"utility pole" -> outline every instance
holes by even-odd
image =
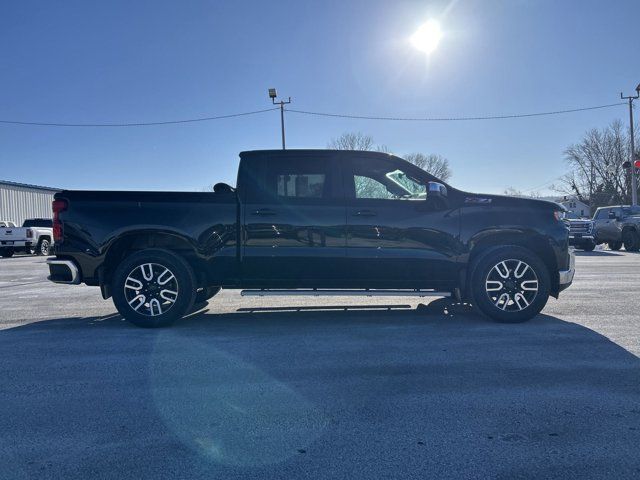
[[[284,104],[291,104],[291,97],[288,97],[287,101],[282,100],[276,103],[277,93],[275,88],[269,88],[268,90],[270,99],[271,97],[273,105],[280,104],[281,127],[282,145],[282,149],[285,150],[285,134],[284,113]]]
[[[620,94],[621,99],[625,99],[628,100],[629,106],[630,128],[630,158],[631,180],[631,192],[632,198],[631,202],[632,206],[637,206],[637,179],[635,161],[634,129],[633,112],[633,101],[640,98],[640,83],[636,88],[636,96],[623,96],[622,91]]]

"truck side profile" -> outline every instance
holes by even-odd
[[[470,302],[491,318],[508,323],[528,320],[541,311],[550,295],[555,297],[573,282],[574,258],[568,247],[568,230],[561,218],[561,206],[545,201],[469,193],[452,188],[412,164],[393,155],[375,152],[316,150],[267,150],[241,153],[236,189],[218,183],[213,193],[65,191],[56,194],[53,204],[56,257],[49,260],[50,281],[100,286],[104,299],[112,297],[120,314],[141,327],[165,326],[187,314],[195,303],[213,296],[220,288],[243,289],[243,294],[266,295],[292,294],[433,295],[451,295]]]
[[[640,250],[640,207],[617,205],[618,206],[601,207],[596,210],[593,219],[595,226],[596,241],[598,244],[607,243],[612,250],[619,250],[624,245],[626,251],[636,252]]]

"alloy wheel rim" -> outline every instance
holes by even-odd
[[[178,282],[173,272],[165,266],[157,263],[145,263],[135,267],[128,275],[124,283],[124,292],[126,301],[135,312],[147,316],[157,316],[168,312],[174,305],[178,297]]]
[[[48,242],[44,241],[41,244],[40,250],[42,254],[47,254],[48,252],[49,246]]]
[[[539,285],[538,277],[532,267],[524,261],[516,259],[508,259],[499,262],[491,268],[485,280],[485,291],[489,299],[494,305],[498,309],[509,312],[516,312],[524,310],[530,306],[538,295]]]

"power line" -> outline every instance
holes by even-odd
[[[188,119],[150,122],[120,123],[62,123],[44,122],[26,121],[0,120],[0,124],[8,124],[38,126],[65,127],[126,127],[149,126],[190,123],[225,119],[258,114],[270,111],[276,110],[280,107],[274,107],[266,109],[225,115],[204,117]]]
[[[626,103],[619,102],[612,104],[577,108],[573,109],[562,110],[543,112],[503,115],[481,116],[438,117],[397,117],[357,115],[307,111],[292,109],[286,109],[290,112],[307,115],[368,120],[401,121],[425,121],[429,122],[448,121],[467,121],[490,120],[507,119],[533,117],[564,114],[601,109],[624,105]]]
[[[542,112],[502,115],[480,116],[434,117],[397,117],[356,115],[320,112],[292,109],[284,109],[289,112],[306,115],[339,118],[388,121],[423,121],[428,122],[451,121],[471,121],[490,120],[509,119],[566,114],[608,108],[625,105],[622,101],[618,103],[561,110]],[[273,107],[265,109],[224,115],[203,117],[187,119],[147,122],[113,123],[71,123],[11,120],[0,120],[0,124],[8,124],[30,126],[69,127],[90,127],[94,128],[105,127],[109,128],[118,127],[158,126],[163,125],[192,123],[226,119],[254,115],[276,110],[281,107]]]

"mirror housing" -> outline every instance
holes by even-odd
[[[216,183],[213,188],[214,192],[217,193],[230,193],[234,192],[234,190],[230,185],[220,182],[222,183]]]
[[[432,197],[438,197],[447,198],[447,188],[443,184],[438,182],[430,181],[428,183],[428,187],[427,198]]]

